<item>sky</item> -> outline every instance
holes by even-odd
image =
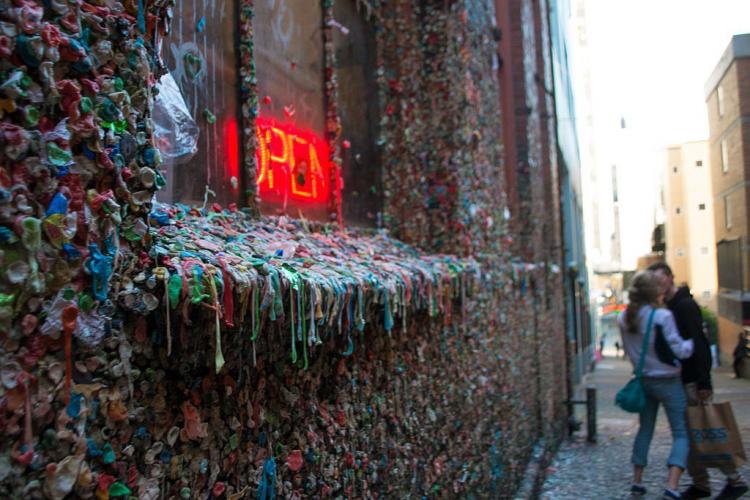
[[[658,180],[665,167],[667,145],[708,138],[707,111],[703,86],[734,34],[750,33],[750,0],[572,0],[574,17],[579,3],[585,7],[585,25],[572,20],[570,34],[574,44],[571,63],[576,90],[577,118],[582,155],[584,197],[601,197],[598,222],[602,236],[600,244],[603,256],[589,251],[589,261],[606,260],[610,253],[609,239],[613,229],[611,186],[612,165],[616,165],[619,192],[622,248],[622,268],[634,269],[638,257],[649,252],[658,195]],[[581,32],[585,33],[588,49],[574,46]],[[586,219],[587,229],[594,227],[591,213]],[[590,79],[588,96],[585,86],[587,71]],[[626,128],[621,129],[621,118],[625,120]]]

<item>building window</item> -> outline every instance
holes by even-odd
[[[702,292],[702,298],[707,301],[710,300],[711,296],[711,291],[710,291],[707,290]]]
[[[160,167],[167,179],[167,186],[156,194],[160,201],[200,205],[207,195],[207,201],[225,204],[239,201],[241,188],[239,107],[238,90],[238,70],[236,0],[217,3],[215,14],[197,26],[205,11],[205,2],[198,0],[184,0],[175,11],[176,16],[170,33],[163,42],[162,54],[165,64],[176,84],[188,110],[198,129],[197,150],[192,157],[171,159],[168,155],[162,155],[164,161]]]
[[[684,249],[682,248],[677,248],[676,253],[677,256],[680,257],[684,256]]]
[[[679,207],[677,207],[676,210],[675,209],[677,215],[680,215],[681,211],[681,208]]]
[[[729,196],[724,196],[724,210],[725,228],[730,229],[732,226],[732,219],[731,204]]]
[[[704,210],[706,209],[706,205],[704,203],[700,203],[702,204],[699,204],[698,208],[700,209],[698,210]]]
[[[727,140],[722,140],[720,144],[721,154],[721,158],[722,172],[727,173],[729,169],[728,147],[726,141]]]
[[[285,213],[295,215],[301,213],[312,219],[326,220],[333,191],[328,145],[325,136],[325,92],[324,55],[322,21],[323,17],[321,2],[292,2],[256,2],[253,23],[255,56],[259,110],[255,131],[258,141],[256,183],[260,200],[260,211],[266,214]]]
[[[326,50],[334,50],[337,62],[336,77],[347,85],[339,85],[336,105],[341,124],[340,138],[342,145],[343,215],[348,222],[358,225],[376,225],[380,219],[382,189],[376,143],[379,116],[374,19],[368,19],[370,9],[361,9],[360,1],[342,0],[335,3],[334,22],[323,29],[323,13],[321,1],[256,1],[254,15],[254,41],[259,111],[255,133],[258,140],[256,181],[262,213],[301,214],[311,219],[330,220],[329,209],[337,188],[326,133],[326,116],[327,108],[325,86],[327,78],[325,63]],[[333,36],[333,47],[324,47],[324,29],[331,29]]]
[[[370,226],[379,226],[382,203],[382,189],[377,144],[379,117],[379,91],[376,72],[376,20],[362,4],[361,0],[337,0],[334,4],[334,17],[346,30],[333,28],[333,37],[336,60],[336,76],[339,82],[337,104],[342,129],[340,138],[350,146],[342,149],[342,174],[344,187],[342,209],[344,219],[351,224]]]
[[[706,255],[708,254],[708,247],[701,247],[701,254]]]
[[[678,172],[678,168],[677,166],[673,166],[673,173],[677,173]]]
[[[702,167],[703,163],[702,160],[697,160],[695,163],[697,167]]]
[[[723,240],[716,243],[716,256],[718,280],[719,289],[739,290],[743,288],[742,267],[743,255],[740,238],[733,240]]]
[[[717,89],[717,96],[718,112],[720,118],[724,115],[724,102],[723,89],[721,85],[719,85]]]

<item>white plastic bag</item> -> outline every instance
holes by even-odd
[[[157,146],[163,159],[168,160],[175,164],[183,163],[192,158],[197,151],[197,143],[199,135],[199,128],[190,113],[179,88],[171,73],[166,73],[160,80],[158,84],[159,92],[156,97],[153,113],[154,133]]]

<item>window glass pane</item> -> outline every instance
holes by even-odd
[[[742,256],[741,241],[739,239],[730,241],[722,241],[718,242],[716,248],[718,270],[718,283],[720,288],[738,290],[742,288],[742,273],[738,272],[742,265]]]
[[[324,64],[321,2],[309,0],[261,0],[255,2],[254,35],[258,93],[260,104],[260,117],[257,130],[259,145],[258,155],[259,169],[256,178],[261,201],[261,210],[265,213],[287,213],[296,217],[301,211],[306,217],[325,219],[333,191],[328,160],[328,147],[325,141]]]
[[[216,194],[207,200],[226,204],[239,201],[241,176],[240,171],[240,128],[238,122],[238,86],[237,23],[236,0],[213,1],[197,0],[182,0],[175,12],[172,32],[164,41],[162,55],[169,70],[181,91],[189,111],[200,129],[197,154],[183,164],[165,161],[164,167],[168,181],[166,189],[158,196],[160,200],[202,205],[207,186]]]
[[[325,129],[324,98],[324,72],[322,18],[321,2],[316,0],[260,0],[255,2],[254,35],[258,95],[261,101],[261,116],[292,124],[299,128],[306,129],[322,137]]]
[[[375,77],[376,57],[374,18],[367,19],[368,12],[361,2],[354,0],[336,0],[335,5],[335,18],[345,29],[334,29],[334,40],[337,63],[337,76],[340,83],[338,90],[338,110],[342,126],[342,139],[348,141],[350,148],[343,150],[343,213],[346,222],[362,225],[378,225],[382,206],[381,189],[381,171],[375,142],[378,134],[379,113],[378,90]]]
[[[727,228],[731,228],[732,224],[732,218],[730,201],[728,196],[725,196],[724,199],[725,221],[725,227]]]

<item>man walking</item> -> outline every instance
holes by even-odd
[[[681,335],[685,339],[692,338],[694,342],[694,353],[690,358],[682,362],[682,379],[688,398],[688,405],[697,405],[711,400],[713,394],[711,378],[712,357],[709,345],[703,331],[703,323],[700,308],[693,298],[687,286],[678,288],[674,283],[674,276],[671,269],[666,263],[661,262],[650,265],[649,270],[657,274],[660,280],[666,305],[672,312]],[[710,497],[710,477],[706,469],[688,461],[688,472],[692,479],[692,484],[681,496],[685,499],[694,499]],[[727,478],[727,484],[716,499],[721,500],[739,499],[749,488],[735,468],[721,469]]]

